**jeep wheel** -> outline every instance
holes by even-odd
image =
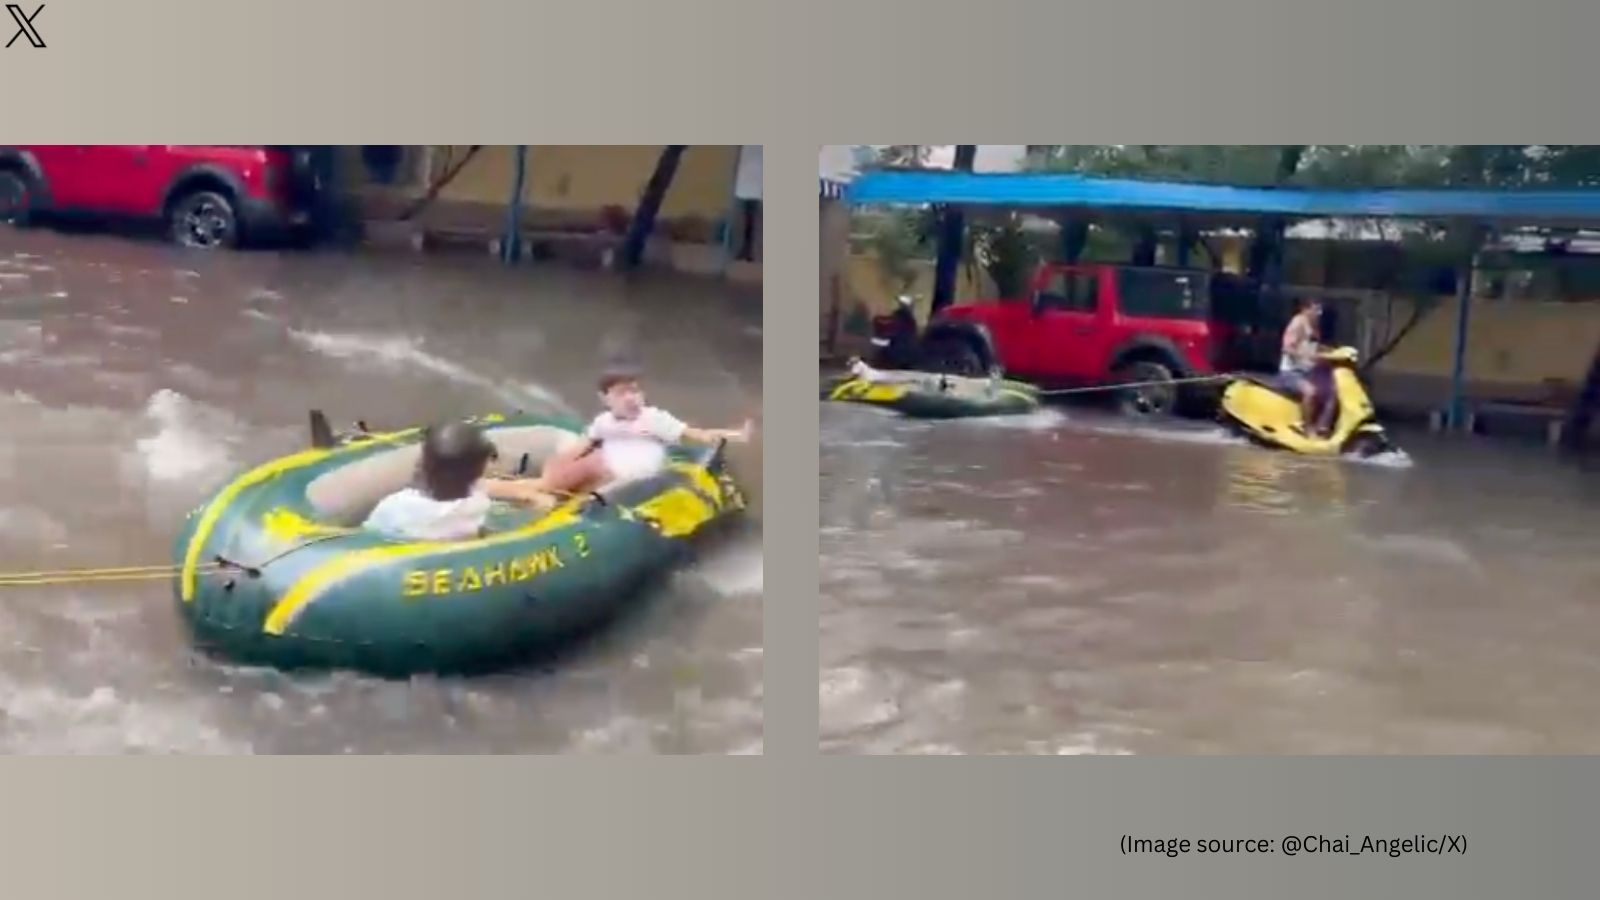
[[[1168,366],[1150,361],[1136,361],[1120,368],[1114,373],[1117,382],[1130,385],[1119,392],[1119,405],[1124,412],[1146,415],[1168,415],[1176,412],[1178,403],[1178,386],[1173,383],[1173,372]]]
[[[979,377],[987,373],[980,355],[968,342],[959,339],[946,337],[933,340],[924,347],[922,353],[923,369],[944,374]]]
[[[169,230],[172,240],[181,246],[200,249],[228,249],[237,246],[239,239],[238,220],[231,201],[224,195],[211,191],[199,191],[182,196],[173,204],[169,217]]]
[[[31,211],[31,192],[30,179],[22,173],[12,170],[0,171],[0,224],[7,224],[17,227],[25,227],[29,222]]]

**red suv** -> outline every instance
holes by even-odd
[[[1026,296],[961,303],[942,310],[922,333],[916,353],[920,367],[959,373],[980,373],[998,366],[1011,376],[1051,386],[1106,385],[1135,382],[1142,386],[1122,393],[1127,406],[1145,412],[1174,412],[1183,393],[1171,381],[1226,372],[1260,362],[1260,338],[1272,339],[1258,312],[1257,294],[1244,279],[1203,270],[1090,264],[1048,264],[1037,271]]]
[[[307,149],[263,146],[133,145],[29,145],[0,147],[0,221],[22,226],[41,216],[86,217],[101,220],[137,220],[161,222],[174,243],[198,248],[226,248],[253,241],[288,237],[309,222],[309,212],[316,185]]]

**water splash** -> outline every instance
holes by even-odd
[[[1157,441],[1215,446],[1248,446],[1249,440],[1222,426],[1208,423],[1196,423],[1175,419],[1162,422],[1121,421],[1113,420],[1086,425],[1086,430],[1102,434],[1135,437]]]
[[[134,451],[142,468],[152,479],[171,482],[197,480],[224,474],[235,466],[233,451],[241,431],[240,423],[228,414],[197,402],[174,390],[162,389],[150,398],[144,411],[144,421],[155,430],[135,441]]]
[[[373,361],[394,371],[423,370],[455,382],[483,389],[511,407],[527,405],[532,401],[561,412],[572,412],[571,408],[555,393],[536,383],[497,380],[425,350],[420,339],[402,336],[381,336],[288,329],[291,339],[314,351],[336,359]]]
[[[953,421],[966,427],[1008,430],[1042,431],[1055,429],[1067,424],[1071,419],[1059,409],[1045,408],[1024,415],[1016,415],[966,418]]]
[[[1348,457],[1349,461],[1356,464],[1391,469],[1409,469],[1414,467],[1415,463],[1412,457],[1403,450],[1397,449],[1363,458],[1357,457]]]
[[[730,548],[706,558],[690,570],[691,576],[710,587],[712,591],[723,597],[760,596],[764,589],[764,557],[762,545],[757,541]]]
[[[7,752],[52,755],[101,755],[140,752],[203,754],[250,754],[254,749],[247,743],[230,738],[208,722],[196,704],[169,705],[124,699],[110,686],[99,686],[83,696],[49,685],[0,683],[0,706],[4,711],[4,746]]]

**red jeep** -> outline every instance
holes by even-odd
[[[287,237],[309,222],[309,210],[316,187],[307,149],[262,146],[186,145],[0,145],[0,221],[21,226],[40,216],[85,217],[101,220],[138,220],[162,222],[170,239],[186,247],[232,248],[242,242]]]
[[[1272,340],[1270,328],[1261,328],[1256,292],[1245,279],[1204,270],[1089,264],[1047,264],[1036,273],[1027,296],[956,304],[941,311],[923,332],[918,348],[919,367],[974,375],[1000,366],[1008,375],[1050,387],[1106,385],[1135,382],[1141,386],[1120,393],[1125,407],[1142,412],[1175,412],[1182,398],[1203,396],[1206,391],[1182,391],[1172,380],[1213,375],[1262,361],[1261,339]]]

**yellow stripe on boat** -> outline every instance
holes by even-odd
[[[663,536],[673,538],[692,533],[715,516],[716,509],[711,502],[697,491],[677,486],[633,507],[634,513],[656,524]]]
[[[205,508],[187,547],[181,573],[181,597],[184,602],[192,602],[197,588],[197,568],[201,555],[213,529],[227,508],[241,493],[249,488],[284,474],[324,461],[332,456],[368,446],[373,442],[385,442],[397,440],[417,433],[420,429],[409,430],[380,435],[370,435],[371,440],[334,448],[313,448],[263,464],[243,474],[227,485]]]
[[[832,393],[831,400],[853,400],[867,402],[892,402],[905,396],[907,390],[906,386],[898,384],[883,384],[862,381],[858,379],[851,379],[837,386]]]
[[[324,524],[310,519],[297,511],[287,507],[276,507],[261,516],[261,523],[262,532],[274,542],[281,545],[294,543],[307,538],[318,538],[327,536],[358,533],[361,529]]]
[[[576,510],[581,498],[558,507],[545,516],[523,527],[492,536],[463,541],[439,542],[416,542],[369,548],[336,557],[301,576],[276,603],[263,624],[264,632],[275,635],[283,635],[303,610],[311,605],[325,589],[372,564],[389,562],[421,556],[440,551],[469,552],[511,543],[582,521]]]
[[[723,488],[717,480],[705,467],[688,463],[674,463],[669,466],[670,470],[678,472],[686,476],[697,489],[701,491],[716,509],[720,510],[723,505]]]

